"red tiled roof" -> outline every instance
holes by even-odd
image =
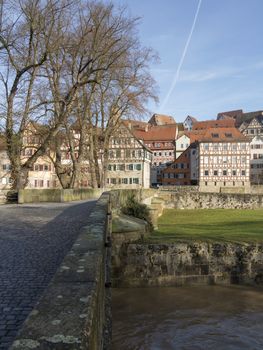
[[[247,141],[248,143],[248,139],[237,129],[233,127],[234,128],[227,127],[225,128],[221,127],[223,128],[214,128],[206,129],[204,133],[197,136],[197,140],[195,141],[202,142],[232,142]]]
[[[148,129],[146,128],[151,126],[146,122],[134,120],[127,119],[129,120],[123,120],[124,125],[126,125],[126,127],[134,129],[141,129],[143,130]]]
[[[171,116],[159,114],[154,114],[151,118],[148,123],[152,125],[160,126],[165,125],[175,124],[176,123],[173,117]]]
[[[176,137],[176,132],[177,128],[175,123],[174,125],[152,126],[150,127],[148,131],[134,129],[133,132],[137,138],[142,140],[145,141],[174,141]]]
[[[239,110],[235,110],[223,112],[218,113],[217,117],[227,116],[228,117],[234,118],[234,119],[243,114],[243,110],[241,109]]]
[[[203,137],[205,133],[205,130],[193,130],[191,131],[186,131],[184,134],[190,138],[190,144],[191,144],[200,140],[202,140]]]
[[[234,127],[235,125],[235,120],[233,119],[225,119],[221,120],[211,120],[194,123],[193,128],[193,130],[204,130],[209,128],[224,127]]]

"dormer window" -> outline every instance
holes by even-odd
[[[232,133],[225,133],[225,137],[230,138],[232,138]]]
[[[212,133],[212,137],[214,138],[218,138],[219,136],[219,134],[217,133]]]

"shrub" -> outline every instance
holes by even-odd
[[[127,205],[122,208],[122,213],[126,215],[133,216],[137,218],[145,220],[150,226],[151,228],[152,226],[150,214],[150,211],[147,205],[140,203],[136,200],[135,195],[132,195],[128,197],[126,204]]]

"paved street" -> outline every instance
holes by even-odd
[[[77,236],[80,228],[87,224],[89,212],[94,205],[96,201],[87,201],[89,202],[54,203],[25,204],[21,206],[15,205],[4,205],[0,206],[0,350],[6,349],[10,346],[23,322],[36,303],[58,267],[66,253],[68,252]]]

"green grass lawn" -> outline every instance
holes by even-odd
[[[158,229],[149,237],[148,241],[161,243],[162,242],[194,241],[243,242],[253,243],[256,242],[263,242],[263,210],[258,210],[218,209],[185,210],[166,209],[158,221]]]

